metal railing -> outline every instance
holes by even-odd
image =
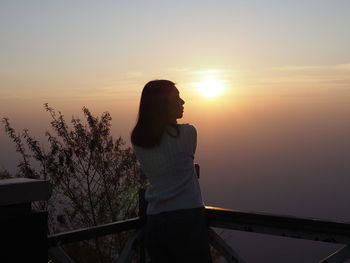
[[[208,231],[210,244],[230,263],[245,263],[246,261],[215,232],[212,227],[279,236],[293,238],[323,242],[343,244],[344,246],[318,262],[321,263],[343,263],[350,258],[350,224],[346,223],[334,222],[316,219],[309,219],[273,214],[246,212],[238,210],[207,206],[206,205],[205,210],[209,226]],[[48,246],[50,254],[54,257],[56,261],[64,263],[70,263],[74,262],[65,253],[60,245],[86,240],[130,230],[136,230],[136,232],[130,237],[117,261],[119,263],[126,263],[131,262],[133,255],[140,252],[140,263],[146,262],[146,256],[144,240],[143,238],[147,204],[144,197],[146,191],[142,188],[139,192],[139,217],[133,218],[126,220],[98,226],[50,235],[48,238]],[[200,172],[198,163],[195,166],[198,179]]]
[[[205,210],[210,227],[220,228],[251,232],[286,237],[324,242],[344,244],[344,247],[333,253],[319,262],[326,263],[345,262],[350,256],[350,224],[326,221],[315,219],[309,219],[269,214],[245,212],[238,210],[229,209],[207,206]],[[63,251],[60,246],[66,244],[130,230],[135,229],[136,233],[132,236],[126,244],[123,251],[119,257],[118,262],[130,262],[134,254],[137,253],[136,246],[142,245],[142,241],[144,221],[141,216],[131,219],[84,229],[50,235],[48,239],[49,253],[57,260],[62,263],[69,262],[73,262]],[[237,262],[241,263],[245,262],[215,231],[209,228],[210,244],[229,262]],[[141,257],[143,262],[145,262],[145,257]]]

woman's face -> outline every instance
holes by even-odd
[[[182,118],[184,110],[184,107],[185,101],[180,98],[179,91],[175,88],[169,95],[169,118],[171,121],[176,123],[176,119]]]

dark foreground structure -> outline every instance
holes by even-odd
[[[147,262],[143,236],[143,228],[145,220],[145,214],[146,204],[144,198],[144,190],[140,190],[139,196],[140,212],[138,217],[89,228],[60,233],[47,236],[47,211],[31,211],[31,202],[49,199],[49,182],[41,180],[17,178],[13,179],[0,180],[0,262],[48,262],[48,254],[53,258],[54,262],[73,263],[72,259],[64,252],[61,246],[67,244],[95,238],[124,231],[135,230],[134,234],[125,245],[124,249],[117,261],[119,263],[131,262],[137,253],[141,262]],[[300,218],[270,214],[244,212],[237,210],[206,206],[206,214],[210,225],[209,232],[211,245],[229,262],[241,263],[245,262],[211,227],[221,228],[287,237],[325,242],[344,244],[342,248],[320,261],[320,263],[336,263],[344,262],[350,258],[350,224],[311,219]]]

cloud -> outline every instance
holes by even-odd
[[[342,64],[324,65],[314,66],[310,65],[294,66],[287,66],[273,67],[268,70],[275,71],[285,71],[289,72],[298,71],[342,71],[350,71],[350,63],[345,63],[347,64]]]
[[[269,68],[259,72],[260,77],[259,82],[262,84],[281,84],[289,86],[291,85],[316,86],[350,86],[350,64],[333,64],[335,65],[305,66],[285,66]]]
[[[337,65],[337,69],[339,69],[343,70],[350,71],[350,63],[348,64],[341,64]]]

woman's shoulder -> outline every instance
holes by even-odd
[[[196,132],[196,129],[194,125],[190,124],[186,123],[188,124],[179,124],[180,129],[186,130],[190,130]]]
[[[185,137],[190,136],[188,137],[192,138],[197,136],[197,131],[194,125],[188,124],[181,124],[179,125],[180,127],[180,135],[181,133],[185,134]]]

